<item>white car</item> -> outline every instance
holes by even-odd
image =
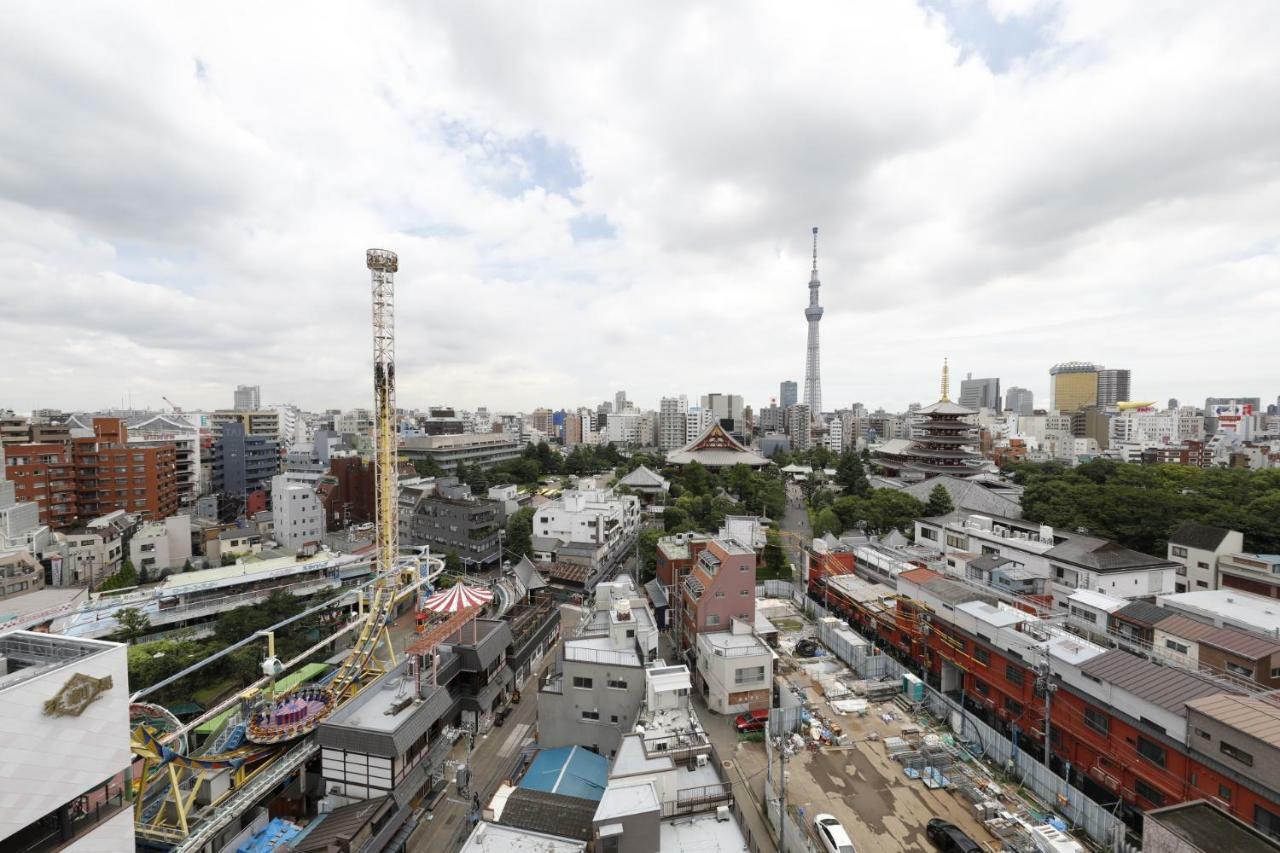
[[[829,853],[856,853],[855,848],[848,834],[839,821],[830,814],[820,814],[815,817],[814,822],[815,831],[820,839],[825,850]]]

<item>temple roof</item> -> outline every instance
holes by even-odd
[[[941,400],[929,406],[917,410],[916,414],[924,415],[929,414],[958,415],[976,415],[978,411],[949,401],[951,400]]]
[[[743,464],[754,467],[762,467],[769,464],[769,460],[746,447],[729,435],[719,423],[713,423],[696,439],[680,449],[668,455],[667,460],[669,464],[681,465],[697,462],[707,467],[728,467],[738,464]]]

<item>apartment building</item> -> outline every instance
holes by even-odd
[[[754,625],[757,556],[753,549],[734,540],[714,538],[702,541],[694,540],[688,543],[693,555],[692,565],[680,584],[678,621],[679,646],[686,656],[696,656],[699,634],[730,631],[732,619],[737,619],[749,625]]]
[[[532,534],[537,539],[557,541],[566,545],[590,545],[593,555],[593,565],[606,565],[617,559],[631,544],[638,532],[641,518],[640,501],[637,496],[620,494],[611,489],[580,485],[579,488],[567,490],[557,499],[538,508],[534,516]]]
[[[74,437],[63,443],[15,444],[4,447],[6,477],[13,482],[16,502],[35,502],[39,506],[40,522],[56,530],[72,528],[80,521],[120,510],[139,515],[145,519],[162,519],[178,511],[175,447],[171,444],[139,447],[130,446],[124,421],[117,418],[93,418],[93,437]]]
[[[1220,559],[1226,555],[1244,551],[1243,536],[1242,532],[1196,523],[1184,523],[1170,536],[1167,548],[1169,560],[1178,564],[1175,593],[1206,589],[1218,588],[1217,567]]]
[[[134,533],[129,543],[130,559],[136,570],[153,578],[161,571],[168,569],[180,569],[193,556],[190,517],[186,515],[176,515],[159,522],[146,523]]]
[[[775,655],[766,642],[755,634],[753,624],[734,618],[728,631],[700,632],[697,636],[697,687],[701,692],[709,710],[722,714],[734,714],[751,709],[768,708],[772,703],[773,665]]]
[[[323,539],[326,528],[326,513],[315,486],[311,483],[298,481],[287,475],[277,475],[271,479],[273,539],[289,550],[296,551],[307,545],[318,545]]]
[[[180,507],[188,507],[207,490],[208,484],[203,481],[201,459],[201,433],[198,427],[175,415],[155,415],[132,419],[128,425],[128,446],[157,447],[169,444],[173,446],[175,454],[175,474]]]
[[[272,478],[279,472],[280,464],[279,444],[274,437],[249,434],[240,422],[233,421],[225,424],[214,445],[212,473],[212,484],[215,492],[243,498],[252,493],[269,489]]]
[[[427,545],[437,554],[456,553],[464,562],[483,565],[498,561],[500,534],[504,521],[503,503],[473,496],[469,487],[453,478],[401,483],[399,495],[401,544],[418,546]]]
[[[665,397],[661,399],[658,412],[657,435],[657,443],[659,448],[665,451],[677,450],[689,442],[687,433],[688,401],[686,396],[682,395],[677,397]]]
[[[228,424],[240,424],[246,436],[263,437],[279,440],[281,436],[281,424],[280,413],[272,408],[263,410],[216,410],[209,415],[210,430],[215,439],[222,435]]]
[[[1219,556],[1217,564],[1217,586],[1221,589],[1234,589],[1274,599],[1280,597],[1280,555],[1271,554],[1229,553]]]

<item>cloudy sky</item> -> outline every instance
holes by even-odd
[[[1280,5],[1273,2],[1191,3],[931,0],[856,4],[518,3],[290,4],[83,4],[74,14],[49,2],[7,4],[0,48],[0,408],[163,406],[162,393],[186,408],[229,406],[235,383],[261,384],[264,398],[314,408],[366,405],[370,397],[367,246],[399,252],[397,337],[401,404],[515,409],[591,403],[622,389],[646,407],[668,394],[739,393],[760,406],[784,379],[803,380],[810,226],[820,225],[824,399],[829,410],[856,401],[893,408],[936,398],[940,364],[1031,388],[1046,405],[1049,365],[1074,358],[1132,369],[1137,398],[1280,394],[1280,51]]]

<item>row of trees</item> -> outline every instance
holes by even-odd
[[[1097,459],[1072,469],[1059,463],[1021,463],[1008,466],[1006,473],[1025,487],[1022,502],[1024,518],[1066,529],[1083,529],[1096,536],[1111,539],[1136,550],[1155,555],[1166,554],[1168,538],[1183,522],[1191,521],[1243,531],[1248,551],[1263,553],[1280,553],[1280,470],[1206,469],[1181,465],[1148,465]]]

